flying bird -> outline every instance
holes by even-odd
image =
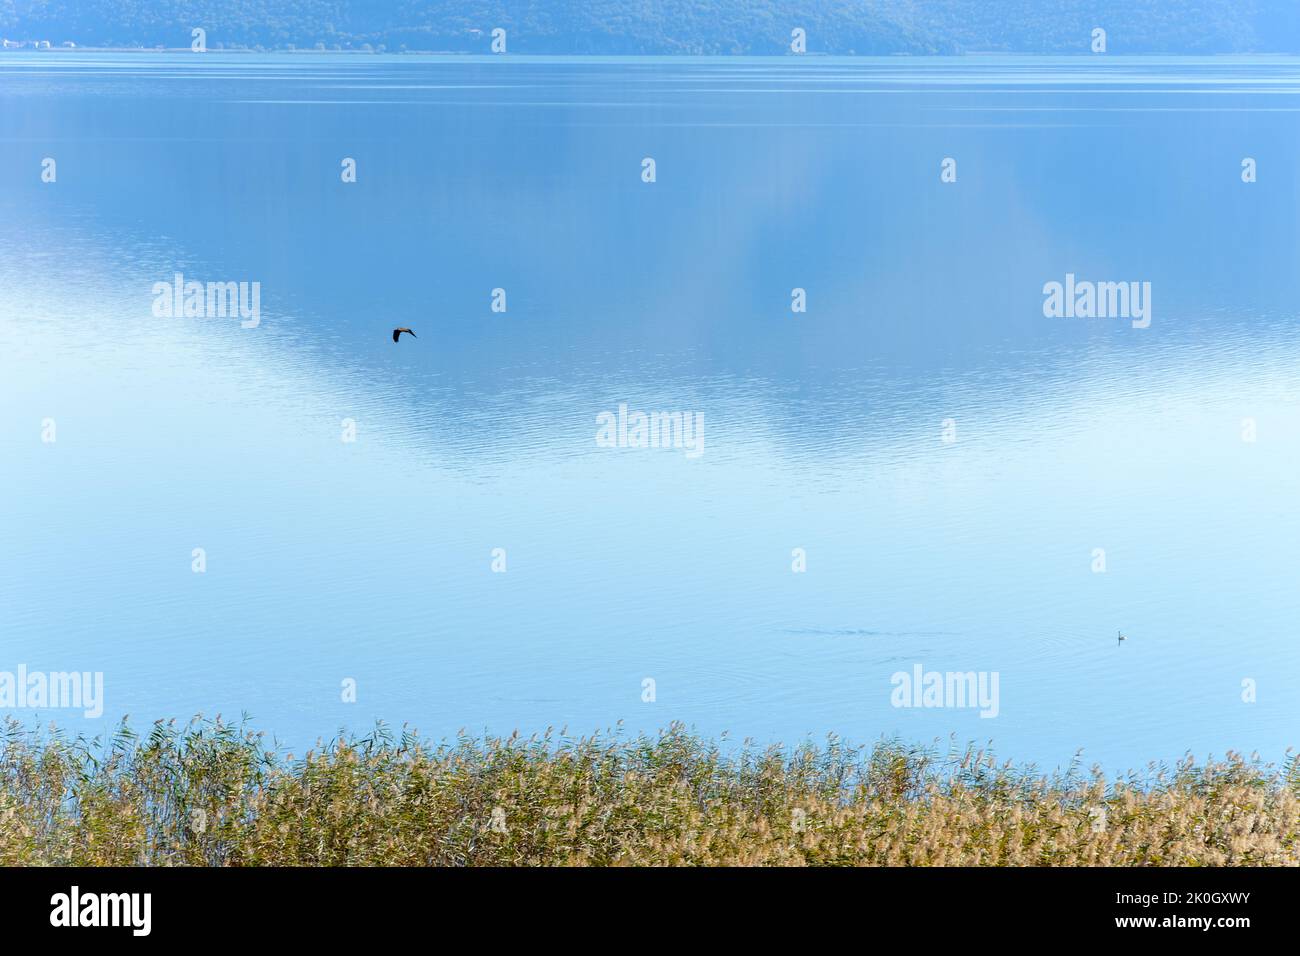
[[[401,333],[409,333],[413,338],[417,337],[411,329],[406,327],[393,329],[392,338],[394,343],[398,342]]]
[[[1121,643],[1127,640],[1127,637],[1120,632],[1117,632],[1118,638],[1117,644]]]

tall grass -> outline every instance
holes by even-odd
[[[1236,755],[1200,766],[1190,760],[1115,779],[1076,766],[1050,776],[1007,765],[976,749],[909,748],[888,740],[866,750],[836,741],[790,749],[719,746],[675,725],[655,736],[470,738],[436,746],[381,727],[365,738],[338,738],[295,759],[245,726],[197,718],[186,725],[159,722],[142,738],[124,723],[109,739],[89,741],[8,722],[0,733],[0,865],[364,866],[369,865],[1275,865],[1300,863],[1300,759],[1278,768]]]

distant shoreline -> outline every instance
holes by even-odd
[[[896,52],[884,54],[869,54],[812,52],[797,55],[788,53],[544,53],[514,52],[507,54],[493,54],[483,51],[455,50],[392,50],[256,48],[238,47],[213,48],[197,53],[188,47],[51,47],[44,49],[13,47],[0,49],[0,54],[43,54],[116,53],[209,55],[218,54],[263,55],[352,55],[360,57],[477,57],[485,59],[586,59],[601,60],[659,58],[688,60],[695,59],[835,60],[934,59],[994,59],[1085,60],[1094,61],[1171,59],[1196,61],[1219,59],[1300,59],[1300,53],[1276,52],[1253,52],[1167,53],[1161,52],[1108,54],[1104,57],[1075,52],[1032,53],[1017,51],[990,51],[943,53],[922,53]]]
[[[111,5],[87,4],[82,0],[24,0],[0,12],[0,37],[20,42],[85,43],[98,51],[182,47],[238,47],[259,52],[367,52],[371,50],[416,55],[532,54],[550,56],[797,56],[1140,55],[1232,55],[1282,49],[1300,53],[1300,8],[1283,0],[1245,4],[1232,0],[1185,0],[1174,9],[1169,4],[976,2],[969,0],[884,0],[878,3],[807,4],[801,0],[721,0],[668,7],[638,1],[587,5],[541,4],[519,0],[415,0],[409,3],[340,4],[333,0],[245,0],[236,10],[214,0],[125,0]]]

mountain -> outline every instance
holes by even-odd
[[[74,41],[78,46],[189,47],[192,27],[205,28],[208,48],[273,48],[489,52],[491,30],[505,28],[509,52],[545,54],[780,54],[788,52],[792,28],[806,30],[808,52],[833,54],[1088,53],[1092,28],[1106,29],[1108,53],[1197,53],[1300,52],[1300,4],[1294,0],[853,0],[591,0],[582,4],[533,0],[0,0],[0,35],[14,40]]]

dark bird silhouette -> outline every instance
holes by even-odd
[[[1118,639],[1117,643],[1121,643],[1127,640],[1127,637],[1120,632],[1116,632],[1118,633]]]
[[[413,338],[417,337],[411,329],[406,327],[393,329],[392,336],[394,343],[398,342],[401,333],[409,333]]]

